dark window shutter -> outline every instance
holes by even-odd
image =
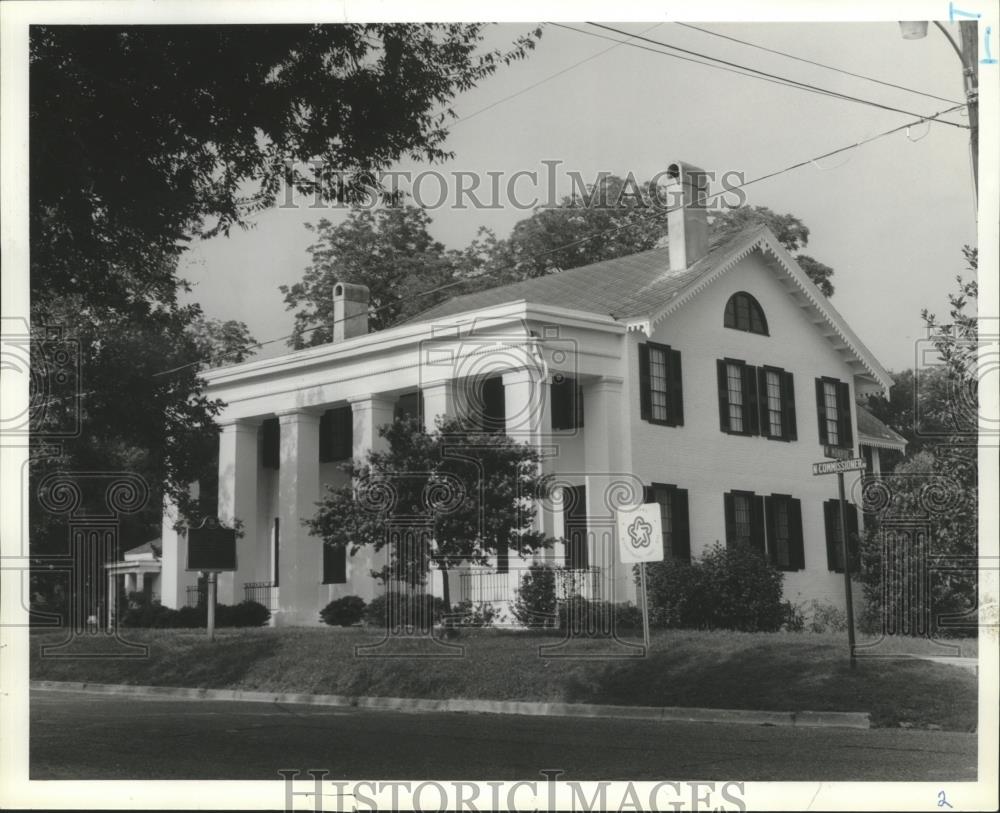
[[[819,441],[822,446],[828,444],[828,437],[826,423],[826,410],[825,405],[823,380],[818,377],[815,381],[816,400],[818,423],[819,437]]]
[[[672,506],[673,523],[672,552],[677,559],[684,561],[690,561],[690,535],[688,501],[688,491],[684,489],[672,489],[672,495],[673,499]]]
[[[788,510],[788,518],[790,538],[790,559],[792,568],[799,570],[804,569],[805,565],[804,558],[804,544],[802,528],[801,503],[799,499],[791,498],[787,500]]]
[[[263,421],[261,430],[262,464],[263,468],[276,469],[280,467],[280,424],[278,418],[270,418]]]
[[[681,352],[671,349],[667,354],[668,363],[669,413],[669,419],[672,426],[683,426],[684,422],[681,363]]]
[[[849,504],[846,506],[848,547],[850,559],[849,562],[850,572],[857,573],[859,569],[859,531],[858,512],[856,506]]]
[[[334,433],[333,424],[333,411],[327,410],[322,415],[320,419],[319,430],[319,462],[323,463],[330,462],[335,459],[333,456],[333,437]]]
[[[643,500],[644,504],[652,503],[656,501],[654,490],[651,486],[643,486]]]
[[[763,497],[754,495],[751,498],[751,543],[762,555],[766,555],[765,546]]]
[[[732,545],[735,535],[735,512],[734,497],[732,493],[724,493],[724,508],[726,543],[727,547]]]
[[[323,584],[343,584],[347,582],[347,552],[345,547],[325,544],[323,548]]]
[[[850,384],[839,381],[837,385],[838,420],[840,439],[840,446],[850,449],[853,445],[851,401],[850,392]]]
[[[775,525],[774,506],[775,497],[769,496],[764,498],[764,507],[766,527],[766,532],[768,543],[767,558],[773,564],[777,564],[777,548],[775,535],[776,531]]]
[[[837,563],[837,549],[838,541],[836,537],[837,523],[836,517],[839,509],[837,500],[828,500],[823,503],[828,565],[828,570],[833,571],[839,570]]]
[[[549,389],[551,400],[551,424],[553,430],[563,430],[572,428],[571,416],[572,412],[572,406],[570,395],[570,390],[575,388],[575,381],[564,377],[557,381],[553,381]]]
[[[784,440],[797,440],[797,433],[793,374],[789,372],[782,372],[781,377],[782,421],[782,429]]]
[[[649,361],[649,347],[645,344],[638,345],[639,372],[640,392],[640,415],[643,420],[650,420],[652,416]]]
[[[756,368],[750,365],[743,365],[741,372],[744,406],[744,432],[751,435],[760,434],[760,419],[758,405],[758,394]]]
[[[757,404],[759,428],[759,434],[765,437],[771,437],[768,403],[767,374],[767,370],[762,367],[756,369]]]
[[[583,386],[577,385],[574,390],[574,401],[576,422],[575,427],[579,429],[584,427],[583,396]]]
[[[720,428],[723,432],[729,432],[730,428],[729,417],[728,383],[727,378],[727,366],[725,360],[717,360],[717,367],[718,397],[719,404]]]

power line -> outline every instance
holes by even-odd
[[[793,60],[805,63],[892,88],[920,95],[928,98],[953,104],[959,104],[956,100],[945,98],[919,90],[896,84],[822,63],[782,51],[744,40],[684,22],[675,22],[676,25],[698,31],[713,36],[731,41],[770,53],[783,56]]]
[[[589,25],[646,42],[660,47],[703,58],[713,63],[710,67],[727,66],[719,69],[728,70],[736,69],[750,72],[754,77],[777,82],[809,92],[816,93],[846,100],[889,111],[917,117],[926,120],[932,120],[918,113],[841,93],[790,78],[773,74],[743,65],[665,43],[598,23],[588,22]],[[585,34],[615,41],[620,41],[600,34],[554,23],[554,25]],[[933,119],[940,123],[962,128],[966,125],[940,119]],[[656,54],[678,59],[675,54],[653,50]],[[636,43],[625,42],[632,47],[639,47],[646,51],[654,49],[644,48]]]
[[[602,50],[564,68],[514,93],[500,99],[468,115],[459,117],[449,124],[449,127],[469,120],[503,103],[521,95],[611,51],[623,44],[627,44],[627,41],[622,41]],[[657,23],[643,30],[640,34],[645,34],[663,24]]]

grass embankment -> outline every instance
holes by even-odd
[[[457,698],[792,711],[868,711],[875,726],[939,726],[945,730],[972,731],[976,727],[977,676],[952,666],[908,659],[860,659],[855,671],[849,668],[843,634],[751,634],[727,632],[662,631],[654,633],[649,658],[622,657],[626,653],[610,651],[608,641],[585,642],[592,659],[557,657],[565,648],[540,653],[539,647],[560,642],[556,637],[498,630],[466,631],[454,642],[465,646],[462,657],[355,657],[355,646],[378,642],[378,637],[360,630],[262,628],[218,631],[216,643],[209,643],[201,630],[127,630],[122,637],[149,644],[148,658],[55,659],[38,656],[41,642],[58,643],[59,635],[35,633],[32,637],[32,679],[386,697]],[[956,655],[926,642],[888,641],[873,652],[921,651],[939,655]],[[961,655],[976,654],[965,641]],[[103,646],[99,638],[92,641],[95,650]]]

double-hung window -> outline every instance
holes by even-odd
[[[669,426],[680,426],[684,424],[681,367],[681,353],[666,345],[649,342],[639,345],[640,414],[642,419],[651,423]]]
[[[645,488],[645,503],[659,503],[664,551],[666,556],[682,561],[690,561],[690,538],[688,514],[688,492],[673,485],[654,483]]]
[[[800,501],[788,495],[772,494],[764,499],[767,536],[767,553],[769,561],[780,569],[788,571],[804,569],[804,550]]]
[[[724,504],[727,548],[742,544],[750,545],[763,554],[765,553],[765,536],[763,498],[753,492],[743,491],[732,491],[724,495]]]
[[[846,448],[851,448],[853,444],[851,417],[851,398],[849,385],[836,379],[823,377],[815,379],[819,440],[820,444]]]
[[[797,437],[793,377],[791,373],[772,366],[756,367],[746,364],[743,360],[727,359],[717,360],[717,368],[720,429],[730,434],[759,435],[771,439],[794,441]]]

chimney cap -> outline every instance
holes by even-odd
[[[685,162],[675,161],[670,164],[667,169],[667,177],[672,180],[680,180],[682,176],[693,176],[705,179],[707,175],[706,171],[701,168]]]
[[[352,301],[367,301],[370,297],[370,291],[368,287],[363,285],[339,281],[334,283],[333,295],[335,299],[344,299]]]

